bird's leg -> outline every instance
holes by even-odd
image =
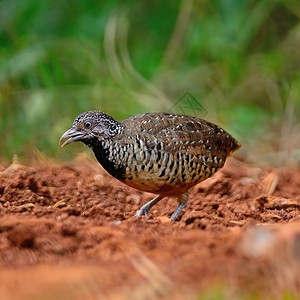
[[[180,214],[183,209],[187,204],[189,199],[188,193],[187,193],[180,195],[177,199],[179,203],[174,213],[172,214],[171,219],[173,221],[175,221]]]
[[[147,217],[148,215],[149,210],[157,203],[162,199],[164,198],[163,196],[159,195],[157,196],[153,199],[148,202],[140,208],[138,212],[135,215],[135,217],[142,216],[143,216],[143,215]]]

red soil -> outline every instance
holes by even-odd
[[[137,218],[133,217],[140,206],[150,200],[154,195],[137,191],[118,182],[103,171],[97,162],[85,158],[68,165],[46,163],[28,167],[14,164],[7,168],[1,167],[0,184],[0,299],[148,299],[159,298],[188,299],[206,294],[223,293],[230,299],[245,292],[276,297],[288,291],[298,297],[300,289],[300,169],[264,169],[252,167],[230,158],[225,167],[212,178],[198,185],[191,190],[189,203],[178,222],[170,222],[168,218],[177,206],[175,199],[164,199],[151,210],[148,218]]]

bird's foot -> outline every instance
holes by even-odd
[[[148,217],[148,212],[150,208],[146,206],[148,205],[146,204],[142,206],[134,216],[137,217],[144,216]]]
[[[188,199],[188,193],[181,195],[178,199],[178,201],[180,201],[175,211],[172,215],[170,219],[173,221],[176,221],[178,217],[182,211],[185,206],[187,205],[189,197]]]
[[[138,212],[135,215],[135,217],[144,216],[148,217],[148,213],[151,208],[163,198],[163,197],[159,195],[155,197],[155,198],[148,202],[140,208]]]
[[[173,221],[176,221],[181,212],[186,205],[187,204],[179,204],[175,211],[172,215],[170,219]]]

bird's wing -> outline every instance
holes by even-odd
[[[240,147],[239,143],[229,134],[224,130],[218,126],[205,120],[190,116],[162,113],[149,113],[145,114],[137,115],[120,122],[124,126],[123,143],[132,143],[134,139],[140,139],[150,149],[155,149],[159,151],[162,147],[167,152],[174,154],[178,152],[194,155],[205,154],[209,153],[213,156],[221,157],[225,160],[226,156]]]

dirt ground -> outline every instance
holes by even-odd
[[[297,300],[300,294],[300,169],[289,167],[278,169],[253,167],[234,159],[229,159],[225,167],[212,178],[198,185],[191,190],[189,203],[178,222],[170,222],[168,218],[177,206],[175,199],[164,199],[151,210],[149,217],[134,218],[134,215],[140,206],[150,200],[154,195],[137,191],[126,186],[109,176],[94,160],[81,156],[70,164],[60,164],[45,160],[33,166],[25,166],[15,163],[9,166],[0,164],[0,299],[158,299],[263,299],[267,295],[268,299],[292,296]]]

